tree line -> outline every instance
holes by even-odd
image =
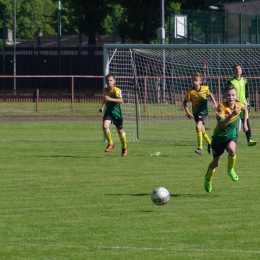
[[[42,0],[0,0],[0,13],[5,13],[6,27],[11,30],[14,26],[14,2],[16,5],[16,31],[18,39],[29,39],[34,38],[36,33],[41,33],[45,35],[55,35],[58,31],[58,4],[61,3],[60,19],[61,23],[61,34],[78,34],[89,36],[89,44],[96,44],[96,35],[111,34],[115,33],[122,38],[122,44],[126,39],[130,39],[134,42],[139,43],[152,43],[156,37],[157,30],[160,26],[160,12],[161,0],[129,0],[127,1],[121,0]],[[210,5],[220,5],[222,1],[216,0],[164,0],[165,12],[181,12],[181,9],[190,10],[207,10]],[[166,18],[165,24],[166,32],[169,22]],[[3,25],[3,14],[0,21]]]

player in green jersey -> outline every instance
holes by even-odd
[[[236,89],[237,90],[237,94],[238,100],[245,104],[248,108],[248,112],[249,112],[250,104],[248,90],[248,86],[247,81],[244,77],[240,76],[242,75],[242,68],[240,65],[236,64],[233,67],[233,74],[234,76],[230,79],[229,79],[227,83],[229,86],[229,84],[233,85]],[[251,132],[251,128],[249,123],[249,119],[247,117],[247,123],[248,131],[245,132],[247,140],[248,146],[253,146],[257,144],[257,142],[253,140],[252,141]],[[244,118],[242,112],[241,114],[241,120],[243,124]]]
[[[188,118],[190,119],[194,118],[196,125],[197,138],[198,142],[198,148],[194,152],[200,155],[204,154],[203,153],[202,140],[204,138],[208,145],[208,152],[210,155],[212,151],[211,146],[211,141],[205,130],[205,124],[204,120],[208,114],[208,98],[209,96],[213,103],[213,108],[216,108],[217,105],[213,95],[210,91],[208,86],[202,85],[202,81],[201,77],[199,73],[194,73],[192,79],[193,87],[188,90],[186,94],[185,98],[183,102],[183,106]],[[189,111],[187,105],[188,101],[192,103],[192,115]]]
[[[236,145],[238,133],[237,132],[237,122],[240,116],[240,112],[244,114],[244,118],[243,125],[244,131],[248,131],[247,124],[247,117],[248,113],[247,108],[242,102],[237,101],[237,93],[236,88],[232,85],[227,85],[224,91],[224,95],[226,99],[226,101],[220,103],[217,108],[216,111],[217,126],[215,127],[212,139],[212,145],[213,159],[211,163],[209,164],[207,172],[205,176],[204,185],[205,190],[208,192],[212,192],[212,178],[214,173],[220,162],[220,158],[226,149],[228,153],[228,167],[227,172],[230,177],[233,181],[237,181],[239,178],[236,174],[234,169],[236,161]]]
[[[110,152],[114,147],[111,131],[109,129],[111,123],[113,123],[115,126],[119,135],[120,140],[122,145],[122,157],[125,157],[127,154],[127,148],[126,137],[125,133],[123,129],[123,116],[121,108],[121,105],[123,102],[121,91],[118,87],[115,86],[115,78],[112,74],[108,74],[105,79],[106,81],[107,88],[104,88],[102,94],[103,92],[104,98],[101,107],[98,112],[102,113],[104,110],[103,123],[103,127],[104,135],[108,143],[108,145],[105,150],[105,152]]]

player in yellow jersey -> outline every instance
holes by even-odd
[[[125,133],[123,129],[123,116],[121,106],[123,102],[121,91],[118,87],[115,86],[115,78],[112,74],[108,74],[105,79],[106,81],[107,88],[104,88],[103,91],[104,98],[99,111],[101,114],[104,110],[103,123],[103,129],[104,135],[108,143],[108,145],[105,150],[105,152],[110,152],[114,147],[111,131],[109,129],[111,123],[113,123],[115,126],[119,135],[120,140],[122,145],[122,157],[125,157],[127,154],[127,148],[126,137]]]
[[[227,85],[224,91],[224,95],[226,99],[226,101],[220,103],[216,110],[216,116],[217,122],[212,139],[212,145],[213,159],[211,163],[209,164],[207,172],[205,176],[204,187],[207,192],[212,192],[212,178],[214,173],[220,162],[220,158],[226,149],[228,153],[228,167],[227,172],[230,177],[233,181],[237,181],[239,178],[236,174],[234,169],[236,162],[236,146],[238,133],[237,132],[237,122],[240,117],[240,113],[244,113],[244,118],[243,125],[244,131],[248,131],[247,122],[247,113],[248,115],[247,107],[241,102],[237,100],[237,93],[236,88],[232,85]]]
[[[210,155],[212,151],[211,146],[211,141],[205,130],[205,124],[204,120],[208,114],[208,98],[209,96],[213,103],[213,108],[216,108],[217,104],[214,97],[210,91],[208,86],[202,85],[202,81],[201,77],[199,73],[194,73],[192,79],[193,87],[188,90],[186,94],[185,98],[183,102],[184,109],[186,113],[188,118],[190,119],[194,118],[196,125],[197,138],[198,142],[198,148],[194,152],[202,156],[203,152],[203,148],[202,143],[203,138],[205,139],[208,145],[208,152]],[[192,115],[187,106],[188,101],[192,103]]]

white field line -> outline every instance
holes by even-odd
[[[260,250],[230,250],[216,249],[212,249],[186,248],[173,248],[153,247],[139,247],[119,246],[97,246],[77,245],[56,244],[45,245],[36,243],[37,244],[31,243],[0,243],[0,245],[10,246],[31,247],[50,247],[71,248],[78,248],[91,249],[95,248],[100,249],[123,250],[134,250],[145,251],[149,250],[154,251],[181,251],[186,252],[184,251],[191,252],[222,252],[230,253],[251,254],[260,254]]]

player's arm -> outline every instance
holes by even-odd
[[[246,81],[245,88],[245,97],[247,101],[247,111],[250,112],[250,104],[249,95],[248,88],[248,84]]]
[[[233,110],[231,114],[230,114],[226,117],[222,119],[223,118],[218,118],[218,120],[217,127],[220,128],[224,128],[232,118],[233,117],[237,115],[241,112],[241,107],[237,107],[237,108]]]
[[[105,103],[106,103],[104,99],[103,100],[101,106],[99,110],[100,113],[102,113],[104,109],[105,105]]]
[[[242,111],[243,114],[244,112],[244,117],[243,128],[244,132],[247,132],[248,130],[247,120],[248,116],[248,110],[246,105]]]
[[[100,113],[102,113],[105,107],[106,102],[103,98],[100,109],[99,110]],[[102,92],[103,96],[104,94],[104,89]]]
[[[213,103],[213,108],[216,109],[217,107],[217,103],[212,93],[210,93],[209,96],[211,100]]]
[[[183,107],[185,111],[187,116],[189,119],[194,118],[194,117],[189,111],[187,104],[187,100],[185,99],[183,102]]]
[[[106,95],[105,97],[104,95],[104,99],[103,102],[104,102],[108,101],[122,104],[123,103],[123,99],[121,97],[117,98],[112,98]]]
[[[104,109],[105,105],[107,101],[118,103],[122,104],[123,103],[123,99],[121,98],[112,98],[106,95],[107,96],[104,96],[102,104],[100,109],[99,110],[100,114]]]

